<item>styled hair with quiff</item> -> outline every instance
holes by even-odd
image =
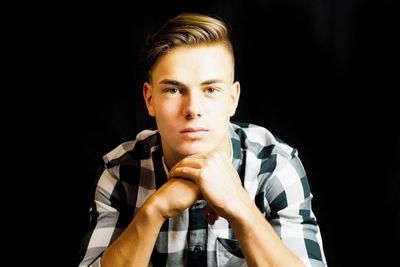
[[[182,46],[187,46],[221,44],[225,46],[231,54],[234,63],[234,55],[232,45],[228,35],[228,29],[225,23],[220,19],[206,15],[195,13],[183,13],[170,19],[158,30],[148,35],[145,41],[144,46],[141,52],[141,61],[145,69],[149,79],[151,74],[151,70],[160,58],[174,48]]]

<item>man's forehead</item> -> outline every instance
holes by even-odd
[[[185,83],[189,80],[193,82],[195,78],[197,84],[212,80],[219,80],[225,82],[231,79],[234,71],[233,61],[228,50],[221,45],[207,46],[183,47],[175,48],[158,60],[151,73],[153,82],[158,83],[163,80],[166,79],[179,81]]]

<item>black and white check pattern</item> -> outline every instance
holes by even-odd
[[[236,167],[245,189],[285,244],[308,266],[326,266],[319,227],[311,208],[312,196],[304,169],[297,155],[297,151],[276,138],[265,128],[251,124],[239,123],[231,123],[229,129],[233,150],[232,163]],[[104,156],[105,166],[97,184],[94,202],[90,210],[91,220],[88,232],[83,241],[79,258],[80,266],[100,266],[100,258],[104,250],[127,226],[148,197],[166,181],[167,175],[164,165],[159,135],[157,131],[146,130],[139,133],[134,141],[125,142]],[[200,212],[206,204],[204,200],[198,200],[195,204],[177,216],[165,221],[162,227],[152,254],[150,266],[247,266],[238,242],[227,221],[223,217],[210,226]]]

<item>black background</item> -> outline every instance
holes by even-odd
[[[43,6],[32,16],[38,23],[24,22],[30,33],[23,41],[34,43],[30,48],[35,60],[31,67],[44,89],[29,90],[28,97],[35,97],[36,112],[24,122],[33,141],[25,152],[28,156],[37,155],[34,172],[41,174],[42,180],[50,189],[36,195],[41,213],[31,213],[44,219],[42,232],[37,237],[50,236],[49,240],[43,251],[55,258],[58,266],[72,266],[88,219],[87,211],[93,194],[95,175],[103,154],[122,142],[133,138],[141,129],[155,126],[153,121],[148,117],[142,97],[143,71],[138,63],[138,55],[146,33],[157,28],[163,20],[184,11],[202,12],[222,17],[229,25],[236,56],[236,79],[241,82],[242,92],[238,110],[233,120],[252,122],[266,127],[290,145],[297,148],[307,172],[314,197],[313,208],[321,228],[325,252],[329,266],[393,266],[395,257],[399,250],[400,139],[398,99],[395,95],[399,88],[399,6],[395,1],[322,0],[318,1],[266,0],[262,1],[171,1],[160,3],[147,2],[140,5],[90,4]],[[40,68],[35,63],[42,63],[46,67]]]

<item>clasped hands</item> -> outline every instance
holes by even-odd
[[[158,190],[153,194],[152,198],[157,204],[157,209],[165,219],[172,217],[176,215],[192,205],[197,200],[203,198],[207,201],[207,206],[202,210],[209,224],[214,224],[217,219],[221,216],[227,219],[228,221],[240,212],[240,208],[249,201],[249,197],[243,187],[236,170],[226,155],[220,152],[213,152],[211,153],[201,153],[188,156],[184,158],[173,167],[170,171],[167,182]]]

